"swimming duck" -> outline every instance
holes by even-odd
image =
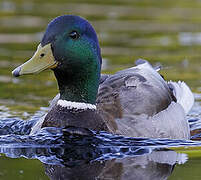
[[[86,20],[78,16],[70,15],[65,15],[56,18],[50,22],[36,52],[31,59],[15,69],[12,73],[15,77],[26,74],[38,73],[47,69],[52,69],[57,80],[60,94],[55,97],[53,104],[46,116],[37,123],[35,127],[45,127],[49,126],[62,127],[70,126],[82,128],[87,128],[98,131],[106,131],[128,136],[158,138],[189,139],[190,136],[188,123],[186,119],[186,115],[192,107],[194,100],[192,92],[184,82],[166,82],[158,72],[145,60],[137,60],[136,66],[118,72],[113,75],[100,75],[102,59],[98,39],[95,31],[90,23]]]

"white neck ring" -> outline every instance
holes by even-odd
[[[58,105],[65,108],[69,109],[84,110],[90,109],[91,110],[96,110],[96,105],[91,104],[87,103],[75,102],[64,100],[60,100],[62,99],[58,100],[57,105]]]

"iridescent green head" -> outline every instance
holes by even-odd
[[[28,61],[14,70],[13,73],[14,76],[18,76],[24,74],[37,73],[43,70],[50,68],[53,70],[57,79],[61,96],[61,99],[70,101],[79,102],[84,102],[94,104],[95,102],[98,89],[100,75],[101,65],[101,58],[100,49],[97,36],[95,31],[88,21],[80,17],[71,15],[65,15],[56,18],[50,22],[42,39],[41,43],[33,57]]]

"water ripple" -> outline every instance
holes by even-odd
[[[9,119],[1,121],[0,125],[1,129],[0,133],[2,134],[0,137],[0,153],[2,153],[9,157],[14,158],[25,157],[31,159],[38,159],[42,162],[48,164],[53,164],[69,166],[73,165],[77,165],[78,162],[83,163],[87,162],[105,160],[117,158],[131,157],[140,156],[145,154],[149,154],[153,151],[160,149],[168,148],[172,147],[195,146],[201,146],[201,142],[196,141],[161,139],[140,138],[126,137],[118,135],[111,134],[106,132],[98,132],[90,131],[87,129],[77,129],[73,127],[69,127],[62,129],[61,128],[49,127],[44,128],[38,133],[34,135],[28,135],[32,126],[37,120],[24,121],[19,119]],[[86,132],[82,134],[78,133],[71,133],[73,129],[74,132]]]

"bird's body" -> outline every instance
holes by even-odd
[[[49,68],[53,69],[55,75],[57,79],[60,93],[54,100],[47,115],[39,121],[33,129],[34,132],[40,127],[52,126],[61,127],[72,126],[76,127],[87,128],[98,131],[102,130],[129,136],[160,138],[189,139],[189,127],[185,116],[190,109],[193,103],[193,96],[189,88],[183,83],[167,83],[153,67],[146,60],[137,60],[137,66],[117,72],[113,75],[102,75],[100,79],[101,59],[100,50],[96,34],[91,25],[85,20],[79,17],[66,15],[57,18],[50,23],[42,40],[34,59],[51,59],[51,61],[39,68],[38,71]],[[36,68],[30,70],[29,63],[26,63],[14,70],[13,75],[18,75],[37,72]],[[44,48],[49,49],[44,52]]]

